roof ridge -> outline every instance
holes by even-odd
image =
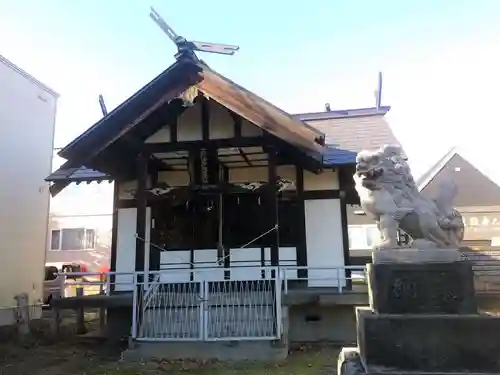
[[[458,146],[453,146],[439,159],[418,179],[417,184],[419,191],[423,190],[434,178],[445,166],[451,159],[454,155],[458,154]]]

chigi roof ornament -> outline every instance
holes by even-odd
[[[173,30],[156,11],[153,7],[151,7],[150,16],[153,21],[159,26],[176,45],[178,49],[178,52],[175,56],[176,60],[182,57],[187,57],[197,61],[198,59],[194,51],[206,52],[227,55],[234,55],[235,52],[239,50],[239,46],[215,43],[194,41],[189,41],[185,38],[176,34]]]

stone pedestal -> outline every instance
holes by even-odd
[[[477,312],[474,290],[472,267],[466,262],[454,262],[450,263],[393,263],[371,264],[367,265],[370,307],[377,313],[412,314],[473,314]]]
[[[372,264],[379,264],[385,263],[390,264],[394,264],[409,263],[411,264],[448,263],[456,262],[461,260],[461,253],[456,249],[421,250],[420,249],[402,248],[403,249],[379,250],[372,251]]]
[[[369,372],[382,372],[388,370],[430,372],[471,372],[500,373],[499,355],[500,351],[500,318],[475,314],[446,314],[378,314],[367,308],[358,308],[356,312],[357,316],[358,350]]]
[[[370,297],[370,307],[356,309],[358,349],[348,348],[339,359],[339,375],[394,373],[400,374],[409,373],[500,373],[500,318],[478,314],[474,295],[472,266],[467,262],[458,260],[457,251],[440,250],[430,251],[403,249],[373,257],[374,263],[368,266],[368,286]]]

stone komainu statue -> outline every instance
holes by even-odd
[[[381,237],[380,248],[387,249],[400,247],[397,241],[398,229],[402,230],[412,238],[411,247],[420,249],[443,248],[458,248],[463,238],[464,224],[461,216],[458,211],[453,208],[452,202],[457,192],[456,186],[451,179],[442,184],[438,193],[435,198],[431,200],[424,197],[419,192],[408,165],[401,152],[401,148],[397,146],[385,146],[375,151],[363,151],[358,153],[356,161],[356,172],[354,176],[355,186],[365,213],[376,221]]]

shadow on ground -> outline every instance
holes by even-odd
[[[120,361],[120,354],[124,347],[88,341],[84,342],[74,334],[71,327],[66,326],[59,341],[51,340],[46,326],[33,328],[30,337],[21,342],[12,335],[4,336],[0,346],[0,375],[80,375],[132,375],[175,374],[240,375],[274,374],[279,375],[328,375],[335,374],[337,357],[340,349],[326,344],[297,346],[292,349],[288,359],[280,363],[265,364],[248,362],[242,363],[226,363],[211,361],[166,361],[159,359],[136,363],[127,363]]]

